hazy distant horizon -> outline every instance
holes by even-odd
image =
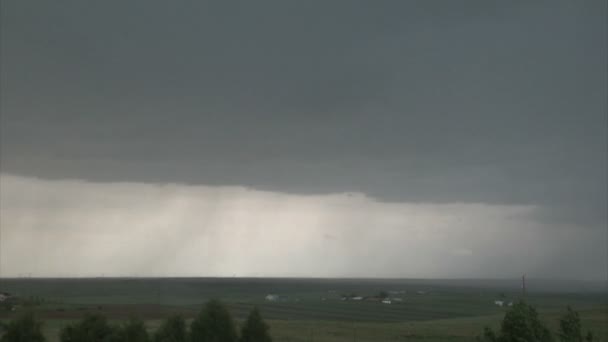
[[[26,277],[0,278],[0,287],[3,281],[8,282],[43,282],[48,281],[71,282],[123,281],[140,281],[149,282],[149,286],[154,286],[156,281],[171,282],[190,281],[215,284],[220,283],[251,284],[266,284],[274,286],[293,284],[315,284],[319,286],[325,284],[329,285],[350,284],[364,285],[375,284],[382,285],[385,290],[394,290],[402,286],[420,286],[418,290],[442,291],[442,289],[447,288],[477,289],[490,289],[495,291],[502,290],[517,293],[521,293],[521,278],[468,279],[434,279],[392,278],[324,278],[300,277],[159,277],[117,276],[119,277],[50,277],[32,278]],[[608,280],[555,279],[542,279],[526,277],[526,292],[535,293],[543,292],[564,293],[595,293],[600,292],[606,294]]]
[[[287,280],[292,279],[296,280],[300,279],[307,280],[353,280],[372,281],[376,280],[399,281],[513,281],[521,285],[521,276],[517,277],[489,278],[460,278],[456,277],[452,278],[403,278],[369,277],[303,277],[281,276],[209,276],[202,275],[200,276],[189,276],[169,275],[165,276],[131,275],[115,275],[107,276],[103,275],[95,276],[50,276],[46,277],[36,276],[21,275],[17,276],[0,277],[0,279],[105,279],[177,279],[261,279],[259,280],[268,279],[285,279]],[[538,278],[530,277],[526,277],[527,280],[534,281],[550,281],[604,283],[608,282],[608,280],[602,279],[561,278],[548,278],[544,277]]]

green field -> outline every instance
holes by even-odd
[[[193,317],[208,299],[217,298],[226,303],[239,323],[254,305],[258,306],[270,325],[272,334],[276,341],[402,341],[406,340],[443,341],[472,341],[486,325],[497,327],[506,309],[494,305],[494,300],[504,297],[505,302],[518,300],[521,294],[517,281],[386,280],[334,279],[152,278],[32,279],[0,279],[0,291],[6,291],[24,298],[39,297],[43,299],[42,304],[33,307],[39,317],[45,319],[45,332],[53,342],[62,326],[88,312],[100,312],[117,322],[133,316],[145,319],[151,331],[170,313],[180,313],[189,318]],[[532,286],[526,295],[526,300],[538,308],[547,324],[555,330],[559,315],[570,305],[581,313],[585,328],[590,329],[603,341],[608,341],[608,297],[603,289],[588,290],[577,288],[543,289]],[[403,299],[387,304],[375,301],[342,300],[342,294],[353,294],[364,297],[373,296],[385,290],[392,296]],[[7,320],[25,308],[19,308],[14,312],[0,311],[0,319]],[[267,294],[281,295],[280,300],[271,302],[264,299]]]

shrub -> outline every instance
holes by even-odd
[[[210,300],[191,324],[191,342],[232,342],[237,341],[237,335],[234,322],[228,310],[222,303],[217,300]]]
[[[562,342],[581,342],[586,341],[590,342],[593,341],[593,336],[591,332],[588,332],[584,338],[583,335],[583,331],[581,321],[578,312],[574,311],[569,305],[566,312],[560,320],[559,325],[559,337]]]
[[[5,332],[0,341],[3,342],[43,342],[45,339],[42,333],[42,324],[40,321],[36,320],[32,313],[26,313],[10,322],[2,327]]]
[[[63,328],[60,333],[60,342],[113,342],[117,340],[118,332],[117,330],[109,325],[106,318],[102,315],[98,314],[88,314],[80,321],[69,325]]]
[[[549,331],[546,327],[540,320],[536,309],[522,301],[520,301],[507,311],[503,319],[499,333],[497,335],[492,329],[485,327],[482,340],[496,342],[552,342],[553,339]]]
[[[150,338],[147,332],[145,325],[143,321],[138,319],[133,318],[123,325],[124,326],[119,327],[115,338],[113,338],[113,341],[128,342],[149,342]]]
[[[272,340],[269,334],[269,326],[264,322],[258,309],[254,307],[249,316],[242,329],[241,334],[241,342],[271,342]]]
[[[156,332],[154,336],[154,342],[185,342],[187,339],[186,323],[183,317],[177,315],[173,315],[168,318],[164,321],[160,327]]]

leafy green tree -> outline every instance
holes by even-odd
[[[154,342],[186,342],[187,338],[186,322],[182,316],[177,315],[173,315],[166,319],[155,333],[154,338]]]
[[[539,318],[538,313],[535,308],[522,302],[518,302],[513,308],[513,309],[506,313],[501,328],[501,333],[505,342],[518,341],[533,341],[548,342],[553,340],[553,339],[549,331]]]
[[[119,333],[116,329],[109,325],[105,316],[98,314],[88,314],[81,321],[69,325],[63,328],[60,333],[60,342],[113,342],[119,340]]]
[[[254,307],[250,314],[241,331],[241,342],[271,342],[272,340],[269,334],[269,327],[264,321],[257,307]]]
[[[485,328],[482,340],[496,342],[552,342],[553,338],[546,326],[540,320],[536,309],[521,300],[506,312],[501,325],[500,332],[497,334],[489,328]]]
[[[575,311],[568,305],[566,313],[562,317],[559,322],[559,337],[562,342],[574,342],[593,341],[593,336],[591,332],[588,332],[584,339],[583,335],[583,331],[581,322],[579,314]]]
[[[210,300],[205,306],[200,313],[191,324],[191,342],[233,342],[237,341],[237,334],[235,324],[227,308],[222,303],[217,300]]]
[[[42,342],[46,340],[42,332],[42,324],[40,321],[36,320],[33,314],[28,312],[13,320],[3,326],[4,334],[0,340],[2,342]]]
[[[114,341],[127,342],[149,342],[150,338],[146,329],[145,325],[143,321],[138,319],[132,318],[125,324],[118,329],[115,335]]]

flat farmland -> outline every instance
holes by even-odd
[[[0,290],[26,298],[41,298],[41,304],[30,308],[45,321],[46,333],[53,341],[63,325],[90,312],[100,312],[117,323],[132,316],[145,319],[150,330],[154,330],[162,319],[173,313],[179,313],[191,319],[209,299],[216,298],[225,302],[239,323],[253,307],[257,306],[269,323],[276,341],[353,341],[445,340],[466,341],[473,340],[485,326],[497,327],[506,309],[493,304],[498,299],[508,302],[519,300],[522,295],[517,280],[487,281],[352,279],[188,278],[98,278],[76,279],[0,279]],[[560,314],[569,305],[581,312],[584,325],[604,340],[608,340],[608,309],[606,292],[597,287],[590,289],[580,286],[574,289],[532,286],[526,294],[526,300],[538,308],[548,325],[555,329]],[[392,304],[384,304],[374,297],[383,292],[389,296]],[[0,311],[0,319],[8,320],[18,312]],[[270,293],[277,296],[273,302],[265,299]],[[359,301],[352,297],[362,297]]]

